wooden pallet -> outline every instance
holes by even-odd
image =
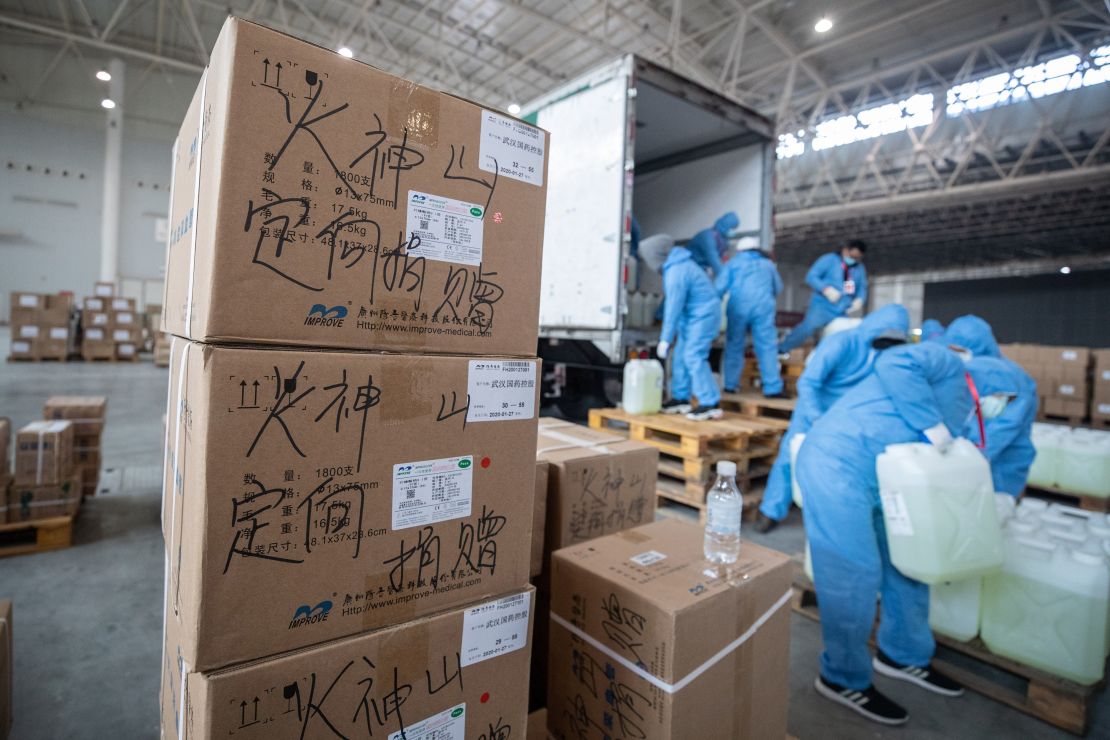
[[[778,444],[752,447],[742,452],[724,451],[710,454],[703,457],[688,458],[660,451],[658,469],[660,475],[692,482],[706,483],[714,479],[716,463],[723,461],[731,461],[737,464],[737,476],[742,476],[750,469],[761,463],[770,464],[778,453]]]
[[[1072,426],[1083,426],[1083,421],[1086,415],[1076,415],[1072,416],[1066,415],[1046,414],[1042,413],[1037,415],[1037,421],[1048,423],[1065,424]]]
[[[1036,486],[1028,485],[1025,490],[1025,494],[1051,501],[1056,501],[1088,511],[1100,513],[1110,513],[1110,498],[1072,492],[1055,487]]]
[[[1086,735],[1089,723],[1090,708],[1100,697],[1106,681],[1090,686],[1084,686],[990,652],[980,639],[963,642],[935,633],[937,648],[932,664],[968,689],[1076,735]],[[796,613],[819,622],[820,616],[813,584],[797,565],[792,606]]]
[[[661,451],[682,458],[702,458],[721,452],[743,452],[753,447],[766,447],[777,443],[788,424],[778,420],[761,419],[728,412],[719,420],[697,422],[689,420],[680,415],[635,415],[616,408],[589,410],[589,427],[627,434],[630,438],[652,445]]]
[[[32,357],[10,356],[6,359],[10,362],[41,363],[42,362],[56,362],[61,363],[68,362],[68,356],[52,356]]]
[[[762,419],[767,418],[789,421],[796,404],[796,399],[791,398],[777,399],[769,399],[758,393],[743,392],[735,394],[723,393],[721,399],[721,407],[732,410],[746,415],[758,417]]]
[[[65,548],[72,545],[73,515],[62,516],[0,525],[0,557],[10,556]]]
[[[682,482],[662,478],[657,481],[656,492],[659,506],[662,506],[667,503],[676,504],[698,511],[699,521],[704,522],[706,509],[705,497],[704,493],[691,494]],[[749,520],[753,518],[762,500],[762,492],[757,493],[742,493],[743,505],[743,520]]]

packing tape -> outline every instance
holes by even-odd
[[[671,683],[666,682],[627,659],[582,630],[553,612],[549,613],[551,620],[581,639],[639,677],[668,694],[676,694],[746,642],[777,612],[789,602],[792,595],[792,589],[788,589],[770,608],[757,618],[747,630],[677,682]]]
[[[194,302],[193,294],[197,245],[198,219],[201,173],[203,157],[205,111],[208,70],[207,66],[202,74],[198,119],[196,165],[195,169],[193,199],[191,211],[192,233],[190,244],[188,287],[186,302],[185,333],[191,336],[191,326]]]
[[[556,445],[538,449],[537,456],[553,451],[578,448],[593,450],[612,455],[619,453],[608,448],[605,446],[629,441],[621,437],[615,437],[610,440],[602,440],[588,441],[555,431],[549,427],[540,429],[539,434],[565,443],[561,445]]]
[[[178,481],[184,477],[184,472],[179,475],[179,471],[184,471],[184,451],[179,456],[178,451],[181,441],[182,409],[184,405],[184,395],[190,345],[187,340],[179,340],[175,337],[174,341],[181,341],[183,344],[178,375],[174,424],[175,435],[174,444],[173,466],[170,472],[173,478],[169,540],[170,544],[169,554],[176,552],[176,557],[173,602],[175,615],[178,611],[180,578],[180,570],[182,558],[182,540],[177,536],[176,519],[178,499],[182,499],[183,510],[183,495]]]

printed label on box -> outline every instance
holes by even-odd
[[[526,644],[531,604],[531,594],[526,592],[497,600],[469,609],[465,612],[460,652],[461,664],[464,667],[520,649]]]
[[[62,327],[52,327],[50,330],[50,339],[57,340],[67,340],[69,335],[68,328]]]
[[[1110,369],[1106,369],[1101,371],[1101,380],[1106,381],[1110,381]]]
[[[467,414],[467,422],[498,421],[514,419],[531,419],[534,415],[535,390],[535,366],[533,361],[506,361],[470,360],[468,371],[468,386],[469,404]]]
[[[39,327],[32,325],[25,325],[20,327],[20,332],[19,334],[21,338],[37,338],[39,335]]]
[[[94,291],[95,295],[103,297],[112,297],[114,290],[114,286],[105,284],[96,284]]]
[[[1076,361],[1078,358],[1078,353],[1073,350],[1066,350],[1061,353],[1061,359],[1065,361]]]
[[[1074,385],[1061,384],[1058,389],[1060,394],[1065,395],[1071,396],[1075,394],[1076,389]]]
[[[437,522],[469,516],[471,512],[473,465],[473,456],[464,456],[393,465],[393,492],[392,529],[396,530],[432,524]]]
[[[425,719],[390,734],[387,740],[465,740],[465,726],[466,722],[465,703],[445,710]]]
[[[133,323],[134,319],[133,314],[128,312],[121,312],[116,314],[116,319],[117,323],[125,324],[129,324]]]
[[[1110,404],[1101,404],[1101,403],[1097,405],[1097,410],[1099,414],[1106,414],[1110,415]]]
[[[38,295],[21,295],[19,298],[19,307],[34,308],[38,306]]]
[[[95,341],[99,341],[104,339],[104,333],[102,329],[96,328],[90,328],[85,330],[85,339]]]
[[[21,341],[12,341],[11,343],[12,353],[29,353],[31,346],[29,342]]]
[[[84,304],[85,302],[85,308],[94,311],[101,311],[103,308],[103,301],[97,298],[86,298]]]
[[[93,325],[100,326],[107,325],[109,316],[105,313],[97,313],[93,314],[92,321]]]
[[[543,184],[544,138],[541,130],[525,123],[508,118],[487,110],[482,110],[479,155],[479,167],[483,170],[538,186]]]
[[[135,346],[131,344],[118,344],[117,349],[118,353],[122,356],[131,356],[135,354]]]
[[[666,559],[666,555],[657,551],[651,550],[629,558],[635,564],[642,566],[648,566]]]
[[[882,507],[887,533],[899,536],[914,536],[914,531],[907,506],[901,493],[897,491],[881,491]]]
[[[466,264],[476,266],[481,263],[483,255],[483,228],[484,206],[416,191],[409,191],[407,211],[407,232],[414,237],[406,250],[409,255],[440,261]]]
[[[118,298],[113,300],[112,304],[113,310],[128,310],[130,306],[128,299],[124,298]]]
[[[113,332],[113,340],[118,342],[123,341],[128,341],[131,337],[130,330],[124,329],[118,329]]]

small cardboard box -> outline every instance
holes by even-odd
[[[13,669],[14,663],[13,642],[13,613],[12,602],[8,599],[1,599],[0,604],[0,738],[8,738],[13,724]]]
[[[549,726],[556,737],[581,737],[613,722],[623,737],[647,740],[785,738],[789,689],[789,645],[792,563],[785,555],[745,542],[738,562],[727,571],[710,569],[702,554],[704,529],[691,523],[668,519],[557,551],[552,557],[550,675],[547,707]]]
[[[85,297],[82,302],[83,312],[105,312],[107,304],[105,298],[99,297]]]
[[[134,341],[129,341],[125,342],[117,342],[115,345],[115,355],[117,359],[126,360],[133,360],[137,358],[140,351],[140,347],[138,343]]]
[[[270,740],[274,738],[369,738],[422,740],[503,739],[525,737],[527,722],[527,675],[533,591],[529,587],[507,595],[365,633],[210,673],[197,672],[183,657],[175,624],[167,623],[161,675],[161,737],[194,740],[233,737],[239,740]],[[325,619],[340,607],[327,600],[303,607],[308,620]]]
[[[544,561],[544,550],[549,471],[549,464],[544,460],[537,460],[536,465],[535,493],[532,524],[532,544],[530,578],[536,578],[542,573]]]
[[[12,291],[10,298],[10,313],[13,318],[19,311],[41,311],[45,309],[46,305],[46,298],[45,294],[16,291]]]
[[[113,282],[103,281],[97,281],[94,285],[94,296],[105,298],[112,298],[115,294],[115,285]]]
[[[12,334],[13,338],[27,340],[34,340],[39,339],[42,335],[42,330],[38,324],[22,324],[20,325],[13,325],[12,330]]]
[[[68,326],[73,306],[73,295],[66,293],[59,294],[49,294],[45,296],[45,307],[39,313],[39,324],[57,326],[64,325]]]
[[[166,332],[198,340],[432,353],[534,356],[536,351],[547,174],[548,133],[528,124],[454,96],[416,85],[354,60],[250,22],[229,17],[218,38],[175,145],[163,321]],[[284,62],[279,78],[275,60]]]
[[[1044,400],[1043,411],[1044,415],[1067,417],[1078,420],[1084,418],[1087,412],[1087,402],[1085,398],[1070,399],[1058,397],[1049,397]]]
[[[1096,401],[1110,403],[1110,349],[1101,349],[1092,351],[1094,363],[1092,390],[1092,399]]]
[[[74,445],[80,447],[88,447],[91,443],[85,437],[93,435],[99,438],[106,416],[107,400],[106,396],[80,396],[56,395],[48,398],[43,407],[43,419],[62,419],[72,421],[74,428]]]
[[[546,552],[653,521],[655,508],[655,488],[658,466],[658,451],[654,447],[609,433],[550,418],[541,419],[537,448],[537,459],[550,463],[545,539]]]
[[[60,485],[69,478],[72,467],[73,428],[69,421],[59,420],[30,422],[16,434],[15,485],[47,486]]]
[[[9,490],[8,499],[8,521],[14,523],[75,514],[80,505],[82,480],[80,472],[74,470],[65,481],[57,485],[21,485],[16,481]]]
[[[64,360],[68,358],[69,352],[69,342],[66,340],[51,340],[40,340],[37,344],[39,357],[43,359],[51,359]]]
[[[168,577],[174,615],[183,622],[183,660],[202,671],[398,622],[526,585],[530,567],[539,361],[531,360],[213,346],[173,339],[163,527],[171,565]],[[289,627],[302,605],[332,599],[336,607],[328,620]],[[246,613],[252,614],[250,630],[241,628]]]
[[[115,355],[115,344],[109,339],[89,339],[89,332],[94,330],[86,330],[86,337],[82,343],[81,353],[84,360],[114,359]]]

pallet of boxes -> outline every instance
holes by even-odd
[[[66,420],[42,420],[32,422],[19,429],[15,436],[14,475],[7,497],[7,523],[0,528],[0,556],[47,550],[71,545],[72,521],[81,504],[81,470],[74,465],[73,444],[73,424]]]
[[[12,292],[10,309],[11,339],[9,360],[38,361],[49,360],[65,362],[71,353],[73,332],[71,326],[72,296],[66,293],[56,294],[46,294],[22,292]]]
[[[1004,355],[1018,364],[1033,378],[1037,385],[1038,401],[1038,417],[1043,420],[1060,421],[1075,425],[1081,423],[1087,415],[1091,396],[1090,391],[1089,368],[1093,352],[1087,347],[1053,346],[1030,344],[1008,344],[1000,346]]]
[[[67,420],[73,424],[73,464],[80,475],[82,496],[94,496],[98,489],[101,464],[101,442],[106,416],[107,398],[103,396],[51,396],[44,405],[43,418],[47,420]]]
[[[162,737],[313,738],[353,737],[410,738],[516,737],[525,733],[533,593],[529,580],[539,380],[536,346],[548,135],[539,129],[248,22],[229,18],[221,32],[176,144],[163,328],[172,335],[163,516],[167,569],[161,703]]]

